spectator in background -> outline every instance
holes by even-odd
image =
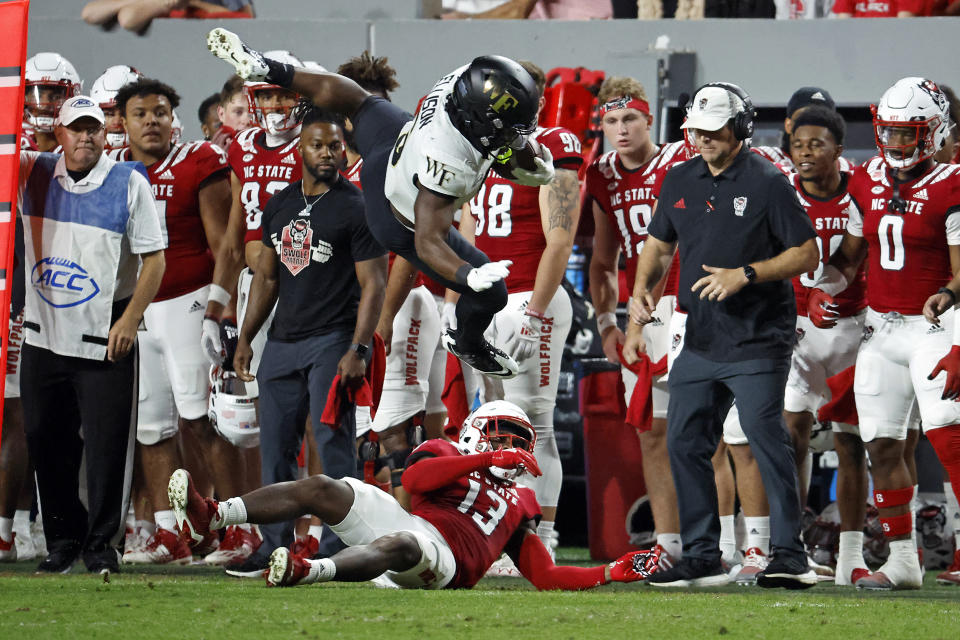
[[[117,23],[124,28],[141,34],[149,27],[153,19],[164,17],[228,18],[241,17],[254,17],[252,0],[92,0],[84,6],[81,16],[88,24],[110,27]]]
[[[142,163],[116,163],[103,154],[105,136],[103,112],[89,97],[76,95],[64,103],[54,125],[54,135],[63,148],[63,154],[21,152],[18,207],[24,220],[25,271],[30,277],[26,292],[21,394],[28,449],[34,464],[50,554],[38,567],[39,572],[66,573],[81,554],[90,572],[118,572],[117,545],[124,532],[137,412],[137,331],[147,305],[155,297],[164,272],[164,239],[153,194]],[[79,475],[82,458],[86,457],[87,506],[79,500]]]
[[[443,9],[450,12],[443,14],[443,19],[467,19],[471,18],[482,19],[552,19],[571,20],[608,19],[613,16],[611,0],[493,0],[443,0]]]
[[[221,129],[222,123],[219,118],[218,113],[220,102],[220,93],[214,93],[206,98],[201,104],[198,110],[198,117],[203,135],[205,140],[211,140],[214,135]]]

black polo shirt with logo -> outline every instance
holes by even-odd
[[[690,290],[696,281],[708,274],[701,265],[725,268],[737,268],[774,257],[815,237],[812,225],[787,178],[771,162],[752,152],[745,145],[731,165],[719,175],[713,177],[702,157],[694,158],[669,170],[663,181],[656,212],[648,229],[649,234],[665,242],[677,242],[681,259],[678,302],[689,314],[686,325],[685,347],[710,360],[722,362],[769,358],[789,357],[795,340],[796,313],[793,289],[790,280],[747,285],[736,294],[720,302],[701,298]]]
[[[275,315],[268,335],[271,339],[290,342],[339,330],[354,331],[361,289],[355,273],[355,263],[383,256],[386,252],[371,235],[367,226],[361,191],[339,175],[337,180],[322,197],[308,196],[306,200],[313,204],[310,211],[306,210],[299,180],[271,197],[264,209],[262,220],[263,243],[277,255],[278,302]]]

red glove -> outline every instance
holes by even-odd
[[[942,395],[942,399],[947,400],[957,400],[960,395],[960,346],[954,344],[948,354],[943,357],[937,364],[928,377],[928,380],[933,380],[939,373],[944,372],[947,374]]]
[[[524,469],[537,478],[543,474],[539,467],[533,454],[524,449],[513,449],[503,449],[495,451],[489,453],[490,459],[489,466],[497,467],[505,469]]]
[[[659,565],[659,550],[653,549],[629,552],[609,565],[611,581],[627,583],[646,579],[656,571]]]
[[[808,300],[808,316],[811,322],[818,328],[830,328],[836,325],[839,314],[836,310],[837,305],[833,297],[829,295],[822,290],[817,288],[812,288],[809,293]]]

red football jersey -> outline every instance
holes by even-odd
[[[527,488],[501,482],[485,471],[472,473],[447,486],[425,494],[413,494],[411,512],[431,523],[445,539],[452,551],[457,564],[457,573],[446,588],[469,588],[476,584],[502,552],[507,543],[519,527],[528,521],[537,519],[541,513],[533,491]],[[431,439],[418,446],[411,455],[426,453],[438,456],[462,456],[450,441]]]
[[[637,259],[647,236],[647,228],[650,223],[662,180],[669,168],[690,158],[682,141],[662,145],[658,153],[646,164],[632,171],[624,168],[616,151],[610,151],[604,154],[586,170],[586,197],[596,202],[608,217],[611,223],[621,234],[620,247],[625,256],[628,287],[632,289],[635,278]],[[668,274],[663,295],[676,295],[679,275],[678,255],[676,256]]]
[[[846,229],[851,210],[857,215],[854,203],[849,193],[845,191],[834,198],[827,200],[818,199],[808,194],[803,190],[798,174],[794,173],[791,178],[792,183],[797,192],[798,199],[810,218],[817,235],[817,243],[821,258],[821,266],[814,272],[805,273],[793,279],[798,316],[807,316],[807,299],[809,295],[809,289],[822,274],[823,266],[840,245]],[[866,285],[864,264],[861,265],[854,280],[843,292],[835,296],[839,314],[843,317],[854,315],[866,306]],[[841,180],[845,181],[849,179],[845,174]]]
[[[262,128],[254,127],[238,133],[228,153],[229,166],[242,184],[240,200],[243,207],[246,221],[245,243],[260,241],[262,237],[261,222],[263,210],[271,196],[301,178],[301,158],[298,150],[299,136],[278,147],[270,148],[266,147],[266,133]]]
[[[909,11],[915,15],[920,16],[928,15],[927,11],[926,0],[836,0],[831,10],[835,14],[850,14],[856,18],[896,18],[899,11]]]
[[[345,170],[342,174],[345,178],[359,188],[362,189],[360,174],[364,160],[361,157],[355,164]]]
[[[892,180],[882,158],[875,157],[857,169],[850,180],[849,191],[858,208],[848,227],[853,235],[861,235],[868,241],[867,274],[867,299],[871,308],[881,313],[895,311],[905,315],[919,315],[927,298],[951,280],[952,273],[947,244],[960,244],[960,232],[953,231],[948,239],[948,226],[956,227],[960,210],[960,165],[936,164],[930,171],[911,181],[899,185],[899,195],[906,209],[903,214],[890,211],[887,206],[893,194]]]
[[[478,192],[469,202],[470,210],[476,222],[475,245],[493,261],[513,260],[506,283],[509,293],[533,290],[540,259],[546,246],[539,202],[540,188],[520,185],[510,181],[491,171]],[[578,170],[583,162],[580,142],[576,135],[564,128],[554,127],[545,129],[537,129],[532,138],[550,150],[555,164],[564,169]]]
[[[203,287],[212,281],[214,262],[202,223],[199,205],[199,192],[204,181],[220,172],[228,171],[226,154],[217,146],[207,141],[175,143],[165,158],[146,168],[160,215],[161,226],[167,245],[165,252],[166,269],[155,300],[160,301],[180,296]],[[130,149],[125,147],[110,151],[109,156],[118,161],[130,160]]]

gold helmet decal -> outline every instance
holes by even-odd
[[[483,93],[489,95],[491,102],[491,107],[496,113],[516,107],[520,102],[506,90],[501,90],[497,83],[494,83],[489,77],[484,81]]]

